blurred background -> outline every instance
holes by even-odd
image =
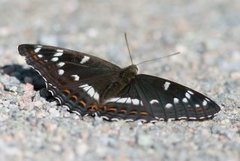
[[[175,56],[170,59],[161,60],[147,65],[139,67],[144,69],[149,67],[152,69],[159,68],[159,64],[163,64],[165,70],[169,69],[171,64],[177,65],[177,69],[175,73],[181,72],[183,65],[187,70],[187,64],[192,66],[193,68],[204,62],[204,66],[199,65],[204,70],[214,65],[223,70],[239,70],[239,25],[240,21],[239,6],[239,2],[234,0],[230,2],[225,0],[207,1],[203,1],[199,0],[195,1],[182,0],[166,1],[158,0],[146,1],[148,0],[116,1],[112,2],[107,0],[100,1],[94,0],[87,1],[73,0],[65,1],[53,0],[49,1],[27,0],[18,1],[13,0],[9,1],[1,0],[0,11],[1,9],[0,38],[0,51],[5,51],[0,53],[3,57],[1,64],[19,63],[17,52],[17,45],[24,43],[39,43],[64,47],[82,51],[99,56],[114,62],[123,67],[130,63],[123,34],[127,32],[135,63],[154,58],[166,55],[179,51],[182,55]],[[153,70],[154,74],[159,74],[163,69]],[[16,56],[15,60],[7,58],[12,55]]]
[[[32,117],[38,121],[32,123],[28,118],[35,109],[22,111],[18,106],[18,98],[22,95],[26,86],[13,78],[0,71],[0,84],[1,94],[0,103],[1,111],[0,160],[50,160],[54,159],[79,160],[79,158],[91,160],[184,160],[240,160],[240,138],[239,134],[240,128],[240,111],[239,107],[240,91],[240,0],[214,0],[210,1],[202,0],[170,0],[166,1],[162,0],[100,0],[51,0],[47,1],[37,0],[0,0],[0,67],[10,66],[16,63],[27,69],[26,61],[18,54],[17,45],[24,43],[38,43],[57,46],[85,52],[105,59],[124,67],[130,64],[130,60],[124,38],[124,32],[127,32],[134,63],[167,55],[177,52],[182,52],[178,55],[138,66],[141,72],[167,78],[208,94],[212,98],[223,108],[217,117],[211,121],[197,123],[179,122],[168,123],[160,122],[154,125],[140,125],[136,123],[128,124],[123,122],[110,124],[105,122],[95,123],[94,119],[85,121],[77,119],[71,115],[67,118],[61,118],[67,111],[52,120],[48,120],[50,132],[41,124],[47,118],[52,118],[53,113],[49,112],[47,108],[43,109],[39,108],[46,116],[38,118]],[[6,86],[15,86],[20,89],[17,94],[10,94],[4,90]],[[13,99],[14,109],[17,114],[13,120],[13,111],[4,101]],[[44,105],[59,108],[43,99]],[[54,130],[50,131],[53,125]],[[19,122],[15,120],[23,120]]]

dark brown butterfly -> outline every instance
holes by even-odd
[[[18,47],[19,53],[26,58],[27,63],[33,67],[44,78],[47,88],[60,104],[69,106],[69,111],[77,113],[82,116],[87,114],[92,115],[96,114],[108,120],[122,119],[129,120],[142,120],[147,121],[175,119],[176,120],[182,119],[193,120],[203,120],[211,118],[221,109],[214,101],[200,93],[189,88],[171,81],[165,79],[143,74],[137,74],[137,65],[131,65],[125,68],[121,68],[107,61],[91,55],[67,49],[57,47],[33,44],[23,44]]]

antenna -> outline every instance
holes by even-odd
[[[130,50],[128,41],[127,37],[127,33],[125,31],[124,35],[125,37],[126,46],[127,44],[128,52],[130,57],[131,63],[133,66],[133,61]]]
[[[141,65],[141,64],[153,61],[155,61],[160,59],[169,57],[180,54],[180,52],[178,52],[168,55],[156,58],[144,61],[136,64],[136,66]]]

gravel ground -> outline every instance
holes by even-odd
[[[163,1],[135,0],[129,1],[119,0],[111,1],[104,0],[100,1],[94,0],[87,1],[70,0],[66,1],[54,0],[50,1],[32,0],[0,0],[0,68],[0,160],[4,161],[83,160],[104,160],[108,161],[117,160],[142,160],[163,161],[172,160],[185,161],[189,160],[230,161],[240,161],[240,37],[240,1],[236,0],[229,1],[225,0],[203,1],[175,0]],[[138,122],[127,123],[123,121],[115,122],[107,122],[97,118],[85,117],[81,118],[74,114],[67,113],[66,107],[58,106],[50,98],[46,100],[42,95],[45,90],[39,90],[43,81],[26,65],[25,60],[17,53],[17,46],[22,43],[40,43],[59,46],[86,52],[93,54],[113,62],[123,67],[129,65],[130,61],[128,56],[123,34],[127,31],[135,63],[180,51],[182,54],[146,64],[140,66],[141,72],[167,78],[188,86],[208,95],[220,105],[222,109],[213,120],[199,122],[175,121],[142,124]]]

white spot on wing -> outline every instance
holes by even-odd
[[[42,58],[44,56],[41,54],[36,55],[40,58]]]
[[[99,116],[103,119],[108,120],[110,119],[106,116]]]
[[[98,101],[99,99],[99,95],[96,91],[93,97],[94,99]]]
[[[89,84],[84,84],[78,87],[82,88],[89,86],[87,85]]]
[[[60,62],[56,65],[59,67],[62,67],[66,64],[64,62]]]
[[[130,122],[135,121],[133,119],[129,118],[124,120],[127,122]]]
[[[50,60],[53,62],[55,62],[59,60],[59,58],[58,57],[54,57]]]
[[[186,99],[185,96],[182,100],[182,102],[187,103],[188,103],[187,97]]]
[[[84,56],[80,63],[83,64],[87,62],[90,58],[91,57],[85,56]]]
[[[198,108],[201,106],[199,104],[195,104],[195,107]]]
[[[52,94],[50,95],[54,95],[53,91],[49,90],[48,91]]]
[[[207,98],[204,99],[209,102],[211,101]]]
[[[114,97],[116,98],[111,98],[105,101],[105,103],[111,102],[124,103],[136,105],[139,105],[143,106],[143,102],[136,98],[134,99],[129,98],[131,97],[124,97],[122,98],[118,97]]]
[[[209,115],[206,117],[210,118],[214,116],[213,115]]]
[[[154,99],[150,101],[150,104],[159,103],[159,101],[155,99]]]
[[[54,97],[58,102],[60,105],[62,102],[62,100],[58,97]]]
[[[187,91],[185,94],[186,98],[190,99],[191,97],[191,96]]]
[[[73,110],[72,112],[76,114],[81,116],[81,114],[77,111]]]
[[[119,121],[119,118],[111,118],[111,121]]]
[[[75,81],[78,81],[80,77],[77,75],[71,75],[71,77],[73,77]]]
[[[58,57],[63,55],[63,50],[57,50],[57,52],[52,56]]]
[[[178,98],[174,98],[173,100],[175,104],[179,103],[179,99]]]
[[[111,98],[105,101],[105,103],[110,102],[115,102],[121,98],[119,97],[115,97],[117,98]]]
[[[185,116],[181,116],[183,117],[179,117],[178,119],[187,119],[187,117]]]
[[[93,97],[95,93],[95,92],[94,88],[90,86],[90,88],[87,92],[90,97]],[[85,89],[85,88],[84,87],[84,89]]]
[[[188,90],[187,92],[192,95],[194,94],[192,91]]]
[[[87,84],[84,84],[78,87],[81,88],[86,92],[87,92],[87,94],[91,97],[92,97],[97,101],[99,101],[99,95],[92,86],[91,86]]]
[[[164,121],[164,118],[159,118],[158,120],[160,121]]]
[[[63,69],[59,69],[58,72],[59,75],[63,75],[64,74],[64,70]]]
[[[116,102],[119,103],[125,103],[126,102],[128,98],[121,98]]]
[[[140,104],[140,100],[138,99],[132,99],[132,103],[135,105],[139,105]]]
[[[198,119],[195,117],[189,117],[189,119],[194,120]]]
[[[34,52],[37,53],[41,50],[41,47],[37,47],[35,50],[34,48]]]
[[[88,85],[89,86],[84,87],[83,89],[84,91],[88,91],[91,87],[92,89],[92,87]]]
[[[164,84],[164,90],[168,90],[169,87],[171,83],[166,81]]]
[[[203,106],[206,106],[207,105],[207,101],[205,99],[202,103]]]
[[[165,106],[165,108],[170,108],[174,106],[170,103],[167,103]]]
[[[136,105],[140,105],[143,106],[143,102],[138,99],[132,99],[129,97],[119,98],[121,97],[117,97],[115,98],[111,98],[105,101],[105,103],[111,102],[124,103]]]
[[[129,97],[127,97],[127,99],[126,103],[131,104],[133,102],[130,100],[133,100]]]

